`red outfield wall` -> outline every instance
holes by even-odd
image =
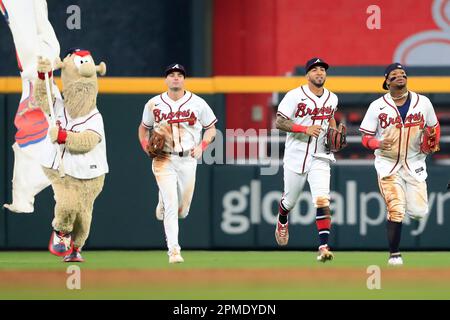
[[[333,65],[385,65],[391,63],[395,50],[406,38],[423,31],[441,30],[432,14],[433,0],[405,0],[401,1],[383,0],[216,0],[214,6],[214,75],[283,75],[313,56],[323,57]],[[365,12],[370,5],[377,5],[381,10],[381,30],[369,30],[366,23],[370,14]],[[443,19],[450,29],[450,1],[440,1]]]
[[[428,31],[440,32],[443,28],[450,27],[450,0],[405,0],[401,1],[383,0],[215,0],[214,5],[213,59],[213,75],[283,75],[294,70],[295,66],[304,65],[305,61],[314,56],[322,57],[333,66],[366,65],[386,65],[392,62],[395,54],[405,40],[415,35]],[[267,108],[263,108],[264,120],[256,122],[249,121],[252,105],[267,105],[268,95],[229,95],[227,99],[228,113],[227,127],[256,128],[267,127],[269,123]],[[370,5],[377,5],[381,10],[381,30],[370,30],[367,26],[367,20],[371,14],[366,12]],[[450,38],[445,36],[437,42],[450,44]],[[438,5],[438,10],[433,15],[433,4]],[[441,18],[437,17],[440,11]]]

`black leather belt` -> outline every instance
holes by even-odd
[[[176,152],[163,152],[164,154],[169,155],[178,155],[180,157],[185,157],[190,155],[190,151],[192,150],[186,150],[188,151]]]

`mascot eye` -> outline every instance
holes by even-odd
[[[85,63],[93,62],[92,58],[88,56],[86,56],[82,58],[81,61],[82,64]]]
[[[74,63],[77,68],[79,68],[82,64],[90,62],[94,63],[91,57],[89,56],[82,57],[78,56],[75,56],[74,59]]]
[[[75,66],[78,68],[81,66],[83,58],[79,56],[75,56],[73,61],[74,61]]]

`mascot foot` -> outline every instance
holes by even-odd
[[[49,242],[49,248],[48,248],[51,253],[57,256],[66,256],[71,254],[73,250],[73,242],[70,234],[65,234],[61,232],[57,231],[53,231]]]
[[[78,248],[74,247],[72,253],[70,254],[65,256],[63,260],[65,262],[84,262],[84,260],[82,256],[81,255],[81,250]]]
[[[32,213],[34,212],[34,208],[27,208],[15,205],[16,204],[5,204],[2,206],[12,212],[19,213]]]

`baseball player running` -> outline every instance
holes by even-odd
[[[425,181],[427,177],[426,165],[425,160],[428,154],[433,153],[439,150],[440,126],[431,102],[428,98],[407,90],[407,73],[403,65],[395,63],[388,66],[385,71],[385,79],[382,89],[389,90],[387,94],[372,102],[369,107],[359,129],[363,135],[362,144],[375,152],[375,167],[377,172],[380,191],[385,200],[387,207],[387,234],[390,252],[388,264],[393,266],[402,265],[403,263],[399,248],[401,236],[402,222],[406,212],[410,217],[418,220],[424,217],[428,212],[427,186]]]
[[[176,263],[185,262],[180,253],[181,249],[178,240],[179,227],[178,218],[185,218],[188,214],[194,191],[197,159],[201,157],[202,153],[214,139],[216,133],[215,124],[217,120],[212,110],[204,100],[196,95],[184,89],[184,82],[186,75],[185,68],[179,64],[170,64],[165,71],[165,81],[168,91],[154,97],[148,101],[144,108],[142,120],[138,132],[140,142],[144,151],[153,158],[152,168],[159,190],[159,202],[156,208],[156,217],[163,221],[169,257],[169,263]],[[206,129],[202,140],[201,136],[202,129]]]
[[[317,260],[323,262],[333,259],[333,255],[328,245],[331,224],[330,201],[330,162],[335,162],[334,154],[325,147],[327,132],[329,127],[337,128],[334,114],[337,108],[338,100],[336,95],[324,88],[324,84],[326,80],[326,71],[330,66],[320,58],[314,58],[307,61],[305,68],[307,84],[289,91],[281,102],[278,108],[276,123],[277,128],[287,132],[284,159],[284,192],[279,205],[278,221],[275,232],[276,241],[281,246],[287,245],[289,237],[288,228],[288,214],[297,202],[306,181],[308,181],[312,195],[312,200],[316,208],[316,223],[319,235],[320,245]]]

